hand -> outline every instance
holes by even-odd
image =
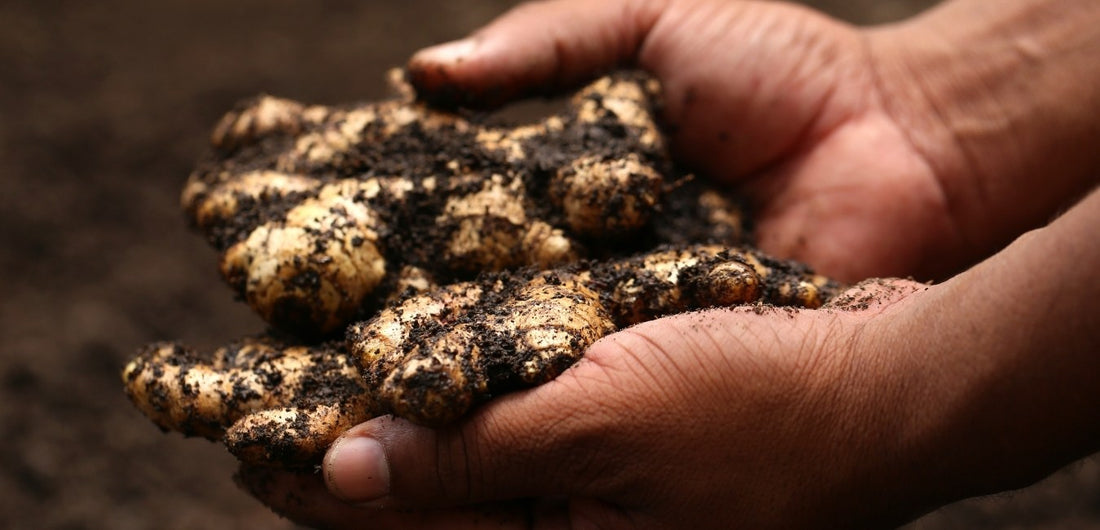
[[[476,528],[489,522],[508,528],[623,528],[835,526],[879,521],[885,506],[908,515],[922,507],[906,481],[889,479],[909,466],[896,428],[910,416],[902,389],[893,387],[886,343],[892,319],[920,300],[927,286],[896,281],[865,285],[848,292],[851,308],[826,312],[752,308],[681,315],[640,325],[596,343],[581,362],[547,385],[491,402],[458,427],[436,431],[384,416],[354,428],[331,448],[323,468],[330,489],[349,502],[372,501],[384,509],[356,508],[329,495],[319,477],[247,471],[243,475],[252,492],[281,513],[297,521],[337,528],[369,523],[376,528]]]
[[[1024,486],[1100,448],[1100,398],[1099,314],[1094,310],[1100,287],[1092,275],[1100,261],[1100,249],[1091,238],[1100,219],[1100,191],[1095,192],[1048,227],[1028,234],[997,255],[945,283],[931,287],[899,281],[863,284],[839,296],[832,309],[822,311],[743,308],[673,316],[639,325],[596,342],[582,361],[548,384],[489,402],[459,425],[434,431],[383,416],[355,427],[329,449],[321,476],[245,469],[241,480],[254,496],[295,521],[332,528],[477,528],[888,527],[947,501]]]
[[[634,62],[658,76],[667,94],[664,116],[671,129],[678,158],[712,176],[734,182],[753,200],[759,246],[772,253],[809,262],[824,273],[849,281],[877,275],[930,274],[929,257],[959,244],[935,171],[887,109],[876,76],[869,34],[805,8],[779,3],[704,0],[673,2],[612,1],[604,2],[563,1],[522,5],[464,41],[420,52],[409,63],[410,79],[427,97],[462,97],[465,103],[496,103],[532,89],[568,85],[623,62]]]
[[[667,92],[665,114],[679,159],[712,177],[736,184],[753,203],[759,247],[774,254],[808,262],[824,273],[849,282],[872,276],[913,276],[921,280],[945,278],[998,250],[1022,231],[1042,225],[1095,184],[1097,130],[1091,117],[1100,111],[1100,92],[1092,88],[1100,74],[1100,34],[1093,30],[1100,19],[1100,3],[1086,1],[1010,0],[993,8],[981,1],[953,1],[907,23],[872,29],[855,28],[802,7],[782,3],[716,0],[613,0],[605,1],[563,0],[522,5],[466,39],[415,54],[407,68],[421,96],[437,102],[492,106],[532,92],[552,92],[618,65],[633,64],[657,75]]]

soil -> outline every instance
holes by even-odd
[[[97,2],[13,0],[0,5],[0,278],[4,278],[0,318],[0,427],[5,450],[0,455],[0,527],[13,529],[292,528],[233,485],[234,459],[220,445],[161,433],[128,403],[118,372],[141,343],[173,338],[205,349],[263,328],[259,319],[233,297],[215,272],[215,252],[186,226],[179,208],[179,192],[218,118],[242,98],[265,92],[309,102],[334,103],[382,98],[384,72],[422,46],[463,35],[513,4],[505,0],[458,2],[415,0],[403,2],[332,0],[323,3],[286,0],[101,1]],[[1100,463],[1095,457],[1078,463],[1040,484],[1017,493],[961,503],[923,518],[910,529],[1100,527]],[[855,22],[892,20],[917,10],[926,0],[832,0],[824,7]]]

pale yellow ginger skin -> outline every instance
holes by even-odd
[[[245,299],[266,321],[276,320],[275,311],[286,309],[288,301],[303,304],[302,312],[313,317],[322,330],[336,329],[358,308],[364,298],[380,283],[386,274],[385,261],[379,249],[378,232],[383,224],[373,210],[350,198],[357,196],[371,198],[384,191],[399,198],[407,189],[402,179],[372,179],[365,181],[346,179],[321,187],[317,197],[305,200],[287,213],[285,221],[263,225],[254,230],[247,239],[230,247],[223,255],[219,268],[226,278],[245,277]],[[300,284],[294,279],[310,273],[315,274],[318,285]]]
[[[216,351],[209,362],[198,364],[182,362],[183,352],[175,344],[161,343],[148,346],[139,357],[127,364],[122,376],[128,383],[127,390],[139,408],[163,428],[190,432],[208,438],[216,438],[222,435],[226,419],[236,419],[256,409],[271,407],[291,400],[295,394],[298,381],[309,363],[300,351],[266,342],[249,342],[235,351],[230,346]],[[266,364],[271,371],[279,374],[282,384],[273,391],[265,387],[263,377],[248,360],[258,359],[276,352],[278,357]],[[232,396],[235,392],[248,398],[239,400],[225,400],[220,396]]]
[[[483,338],[478,335],[486,329],[512,337],[512,342],[498,346],[513,351],[522,359],[514,374],[527,386],[545,382],[578,359],[589,345],[614,330],[614,324],[599,299],[599,295],[584,284],[585,276],[551,273],[536,276],[508,295],[504,313],[481,314],[475,323],[460,320],[475,309],[487,290],[499,290],[505,287],[500,282],[487,286],[472,282],[460,283],[417,296],[383,311],[369,322],[353,325],[349,332],[352,347],[362,365],[381,380],[368,376],[370,390],[385,410],[419,423],[442,424],[455,420],[490,391],[490,374],[480,370]],[[406,346],[421,327],[441,324],[443,330],[410,349]],[[547,283],[548,275],[556,281]]]
[[[471,271],[500,270],[514,266],[519,263],[545,268],[579,259],[573,243],[562,231],[540,220],[530,218],[527,213],[529,209],[522,183],[519,179],[506,179],[499,175],[493,175],[483,182],[482,190],[466,195],[453,197],[448,200],[441,215],[437,219],[437,224],[456,223],[458,227],[441,258],[456,269]]]
[[[237,214],[239,206],[238,201],[238,194],[256,197],[275,196],[283,196],[291,193],[313,191],[321,185],[313,179],[269,170],[258,170],[241,174],[232,180],[227,180],[211,190],[204,182],[193,180],[189,182],[182,193],[181,202],[186,205],[196,205],[194,215],[197,224],[201,227],[208,226],[220,220],[228,219]]]
[[[150,345],[124,368],[123,376],[127,393],[137,407],[163,429],[225,442],[228,448],[244,462],[307,462],[327,448],[339,433],[373,416],[369,397],[357,368],[348,356],[325,346],[295,346],[270,338],[246,338],[220,349],[205,359],[175,344],[161,343]],[[330,395],[319,395],[318,388],[336,382]]]
[[[276,464],[286,467],[306,466],[317,461],[320,455],[343,433],[352,427],[377,415],[374,411],[369,394],[365,392],[348,396],[346,400],[338,403],[321,403],[311,407],[287,407],[257,411],[241,418],[226,429],[224,442],[229,451],[243,462],[264,465]]]
[[[652,167],[642,162],[636,154],[629,154],[625,158],[605,161],[594,157],[582,157],[558,172],[557,178],[551,185],[551,196],[562,209],[567,223],[577,233],[594,236],[610,233],[621,233],[637,229],[644,225],[659,200],[662,191],[663,179]],[[634,193],[621,198],[617,214],[610,217],[604,209],[624,189],[631,189]]]

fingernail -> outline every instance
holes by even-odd
[[[335,496],[349,502],[362,503],[378,499],[388,494],[390,489],[390,478],[389,467],[383,447],[377,440],[362,435],[339,440],[331,447],[325,459],[325,478],[329,489]]]
[[[441,64],[450,63],[459,63],[471,55],[477,46],[477,42],[473,39],[467,38],[430,47],[422,50],[415,54],[413,60],[419,62],[425,62]]]

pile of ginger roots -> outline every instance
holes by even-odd
[[[271,326],[269,330],[202,353],[170,341],[145,346],[122,372],[126,392],[138,409],[162,429],[220,441],[245,464],[304,469],[319,462],[327,447],[349,427],[387,413],[429,426],[448,425],[491,397],[549,381],[578,360],[591,343],[624,327],[670,314],[713,307],[753,304],[820,308],[840,286],[795,262],[773,259],[749,247],[736,202],[673,165],[654,115],[660,100],[658,84],[640,73],[620,72],[600,79],[576,92],[563,112],[533,124],[506,127],[489,116],[444,111],[426,106],[393,74],[398,96],[384,101],[335,107],[311,106],[267,95],[247,101],[225,116],[213,131],[211,148],[189,179],[182,194],[184,212],[220,255],[220,269],[229,286]]]

